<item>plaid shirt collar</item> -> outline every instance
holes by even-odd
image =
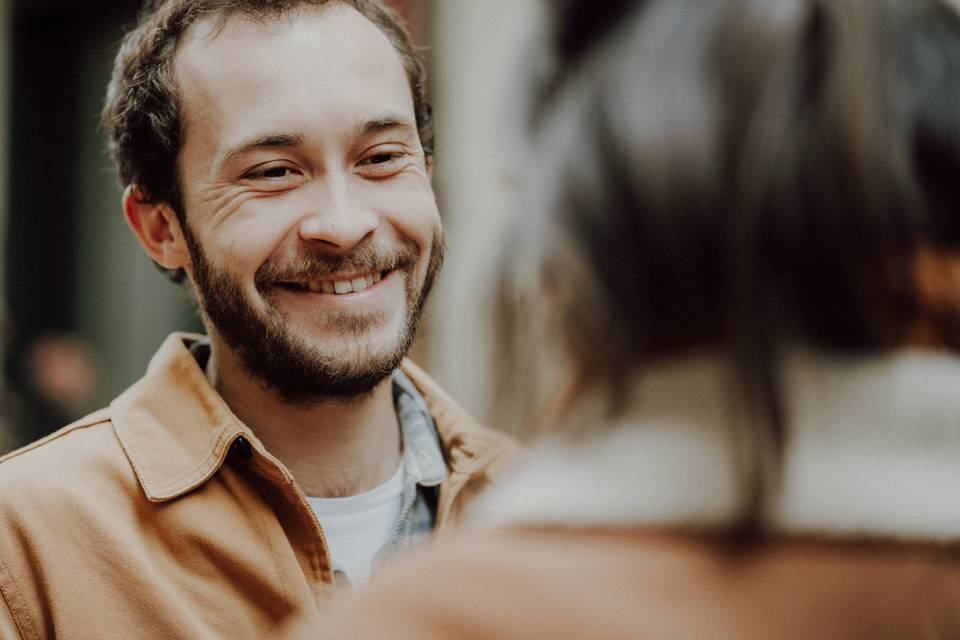
[[[408,479],[422,487],[436,487],[447,477],[447,470],[435,424],[420,393],[406,375],[398,369],[393,375],[393,391],[396,410],[402,433],[404,463]]]

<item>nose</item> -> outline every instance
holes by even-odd
[[[347,184],[340,181],[332,181],[325,184],[324,195],[312,198],[307,212],[299,221],[298,233],[301,239],[307,242],[321,244],[326,251],[336,254],[348,252],[374,233],[380,223],[379,216],[352,197]]]

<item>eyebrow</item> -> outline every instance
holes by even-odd
[[[221,167],[234,161],[237,157],[258,149],[295,147],[300,146],[303,142],[303,137],[296,134],[288,134],[273,133],[257,136],[242,142],[228,149],[223,155],[223,159],[220,163]]]
[[[388,131],[396,131],[407,134],[415,134],[416,130],[413,126],[401,118],[390,116],[387,116],[363,122],[354,127],[353,136],[355,140],[367,135]]]

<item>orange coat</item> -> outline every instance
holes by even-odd
[[[264,448],[251,431],[235,417],[212,387],[184,344],[194,338],[176,334],[168,338],[150,364],[146,376],[103,409],[5,458],[0,463],[0,636],[4,639],[107,638],[265,638],[287,620],[314,618],[333,592],[330,560],[320,526],[288,470]],[[402,368],[422,394],[435,421],[450,471],[439,492],[437,533],[446,532],[466,501],[492,479],[515,446],[510,440],[474,423],[416,366],[406,361]],[[236,445],[242,436],[250,445]]]

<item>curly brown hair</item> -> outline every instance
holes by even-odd
[[[180,99],[174,74],[174,60],[177,48],[189,28],[201,20],[214,19],[219,29],[230,17],[239,16],[249,20],[268,20],[308,7],[320,8],[333,3],[345,4],[357,10],[383,32],[399,55],[409,81],[420,140],[426,156],[433,155],[432,115],[426,92],[425,69],[419,50],[396,14],[375,0],[153,0],[146,3],[137,24],[123,39],[116,57],[100,120],[108,137],[109,150],[116,164],[122,186],[136,184],[151,202],[171,205],[182,225],[187,223],[177,165],[183,134]],[[182,282],[186,276],[183,270],[165,270],[174,282]]]

